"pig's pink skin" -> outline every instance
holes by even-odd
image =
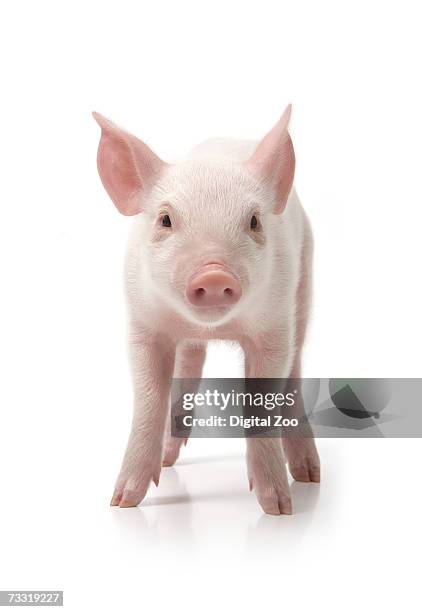
[[[290,112],[289,106],[278,124],[260,143],[214,140],[197,147],[188,158],[178,163],[165,164],[143,143],[100,116],[94,116],[103,129],[98,158],[99,171],[106,189],[121,213],[135,215],[126,264],[126,283],[129,308],[131,357],[134,383],[134,416],[128,445],[111,504],[123,507],[137,505],[142,500],[151,481],[158,483],[162,460],[167,466],[175,462],[183,440],[173,440],[168,432],[163,443],[172,375],[200,378],[207,340],[213,339],[232,340],[240,344],[245,354],[246,375],[250,377],[300,377],[300,356],[305,333],[310,290],[312,242],[309,224],[292,185],[295,165],[293,147],[287,129]],[[272,514],[291,513],[291,503],[282,446],[279,439],[247,439],[247,460],[249,478],[264,511]],[[226,268],[241,285],[242,297],[230,307],[197,308],[186,297],[186,286],[202,267],[216,262]],[[292,475],[299,480],[319,481],[319,461],[313,438],[282,441]],[[249,229],[252,214],[259,218],[259,230]],[[162,226],[163,215],[170,215],[172,228]]]

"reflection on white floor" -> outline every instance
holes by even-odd
[[[249,492],[244,457],[240,454],[206,456],[182,460],[175,467],[167,468],[162,471],[159,488],[152,487],[147,498],[138,508],[125,511],[117,508],[111,510],[116,526],[134,542],[134,537],[139,544],[153,546],[155,551],[159,548],[179,553],[181,543],[184,551],[188,549],[216,548],[233,550],[238,545],[239,551],[258,548],[270,554],[269,541],[273,547],[277,539],[284,546],[290,541],[302,537],[311,523],[319,499],[320,485],[293,482],[291,488],[294,507],[294,516],[274,517],[263,514],[253,493]]]
[[[141,571],[147,563],[150,586],[155,584],[162,601],[174,606],[174,596],[181,589],[183,596],[183,610],[214,609],[224,601],[227,605],[240,605],[249,609],[266,605],[283,609],[283,603],[301,609],[307,605],[317,610],[355,610],[358,605],[365,609],[409,598],[411,589],[403,587],[417,571],[413,563],[398,564],[388,553],[408,555],[407,537],[421,541],[420,529],[416,533],[417,517],[416,500],[420,500],[419,492],[397,466],[393,452],[400,442],[391,440],[319,440],[323,469],[322,485],[293,482],[291,487],[294,507],[294,516],[269,516],[262,513],[253,494],[248,491],[245,464],[241,449],[221,455],[198,451],[204,443],[196,440],[177,466],[163,471],[159,489],[150,489],[147,500],[138,508],[126,510],[110,509],[115,556]],[[417,441],[407,441],[408,453],[417,453]],[[398,489],[407,483],[400,496]]]
[[[52,461],[26,481],[28,488],[7,481],[5,490],[12,492],[1,505],[0,539],[2,545],[0,588],[62,589],[67,610],[136,610],[165,609],[189,611],[240,608],[262,610],[263,606],[278,610],[354,610],[385,609],[386,603],[404,610],[417,609],[407,601],[418,596],[421,540],[420,517],[420,440],[318,440],[323,469],[321,485],[292,482],[293,516],[269,516],[262,513],[253,493],[248,492],[243,440],[190,440],[178,465],[163,470],[159,488],[152,487],[142,505],[131,509],[110,508],[108,504],[114,482],[115,453],[102,453],[103,464],[94,456],[89,463],[99,471],[85,472],[91,444],[89,437],[69,465]]]

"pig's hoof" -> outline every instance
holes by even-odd
[[[274,486],[266,486],[268,487],[256,489],[256,494],[258,501],[262,509],[266,514],[275,515],[279,515],[283,514],[290,515],[292,514],[292,504],[289,489],[284,487],[282,488]]]
[[[248,447],[247,460],[250,489],[254,489],[259,503],[265,513],[273,515],[292,514],[292,505],[286,469],[280,441],[277,439],[257,439],[248,439]]]
[[[249,469],[250,478],[249,479],[250,489],[255,491],[258,502],[265,513],[273,515],[292,514],[292,505],[285,465],[281,462],[273,463],[270,468],[263,466],[254,466],[254,469]]]
[[[291,475],[296,481],[305,482],[311,482],[320,483],[320,463],[318,453],[315,446],[314,440],[312,439],[283,440],[283,445]]]
[[[142,501],[142,496],[135,491],[127,490],[126,489],[122,492],[114,492],[110,505],[113,506],[118,506],[122,508],[135,507]]]
[[[175,464],[178,458],[180,453],[180,449],[183,443],[187,443],[184,439],[180,438],[171,438],[166,442],[165,446],[162,464],[165,467],[169,467]]]
[[[303,482],[311,482],[320,483],[320,466],[307,462],[303,464],[295,465],[289,464],[289,470],[292,476],[296,481]]]
[[[117,482],[110,504],[112,506],[118,506],[122,508],[136,507],[144,498],[152,480],[158,487],[159,477],[159,470],[154,473],[152,470],[144,470],[146,469],[140,471],[141,475],[133,476],[120,476]]]

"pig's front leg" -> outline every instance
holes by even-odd
[[[295,480],[302,482],[320,482],[320,462],[314,438],[312,429],[309,423],[304,407],[303,399],[300,392],[295,407],[294,416],[300,420],[300,427],[298,431],[291,436],[283,436],[282,441],[283,448],[288,464],[290,473]],[[296,355],[290,377],[291,381],[295,386],[300,383],[301,375],[301,369],[300,365],[301,355],[300,349]]]
[[[297,436],[291,437],[282,437],[283,447],[289,466],[290,472],[294,479],[303,482],[320,482],[320,462],[314,439],[312,430],[308,422],[303,403],[303,399],[299,393],[298,401],[295,405],[296,417],[301,421],[301,426]],[[296,305],[295,356],[289,377],[295,385],[299,383],[301,376],[301,354],[306,332],[311,290],[312,238],[309,223],[305,223],[305,235],[302,250],[302,266],[299,284],[297,290]]]
[[[247,438],[247,466],[250,489],[255,491],[258,501],[265,513],[274,515],[285,514],[292,514],[292,506],[284,456],[280,438]],[[243,347],[245,354],[245,377],[250,378],[273,378],[285,376],[284,368],[289,357],[281,343],[268,343],[256,345],[247,342]]]
[[[248,476],[251,490],[254,488],[258,501],[265,513],[274,515],[285,514],[292,514],[292,508],[291,499],[284,458],[280,441],[278,438],[249,438],[247,441],[247,456]]]
[[[191,344],[178,347],[174,372],[174,378],[189,379],[194,379],[194,387],[188,391],[193,393],[197,392],[206,355],[206,349],[204,345],[197,345]],[[178,458],[182,444],[186,444],[188,438],[171,437],[171,409],[167,417],[164,447],[163,466],[172,466]]]
[[[151,480],[158,486],[161,467],[164,429],[168,408],[170,387],[173,371],[175,350],[173,345],[166,339],[151,336],[135,334],[131,340],[131,354],[134,388],[134,411],[131,432],[111,503],[123,507],[137,506],[144,498]]]

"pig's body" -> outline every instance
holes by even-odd
[[[299,377],[301,352],[307,320],[311,277],[312,239],[309,224],[291,182],[274,185],[267,180],[256,181],[247,164],[251,158],[262,173],[268,153],[255,142],[214,139],[201,144],[183,161],[160,169],[149,189],[143,212],[135,216],[128,250],[126,270],[130,325],[130,341],[135,397],[135,408],[131,436],[111,504],[123,506],[137,505],[144,496],[151,480],[158,484],[161,465],[172,465],[178,457],[182,440],[171,437],[168,414],[171,377],[201,378],[207,340],[217,339],[237,341],[245,352],[245,376],[250,377]],[[263,510],[273,514],[292,512],[282,445],[279,439],[249,438],[247,442],[248,475]],[[312,437],[282,441],[292,475],[298,480],[319,481],[319,460]],[[114,183],[108,189],[109,165],[104,168],[99,155],[99,168],[105,185],[116,204]],[[165,232],[155,219],[164,201],[165,205],[160,218],[171,224]],[[247,220],[259,216],[259,227],[242,226],[244,214]],[[122,144],[120,132],[117,143],[105,158],[106,164]],[[112,137],[110,124],[101,123],[106,138]],[[283,214],[269,214],[271,207],[279,207]],[[274,146],[269,134],[266,147]],[[123,180],[127,180],[127,168],[125,164]],[[227,288],[220,296],[220,285]],[[135,152],[138,141],[129,150]],[[156,162],[148,160],[149,168]]]

